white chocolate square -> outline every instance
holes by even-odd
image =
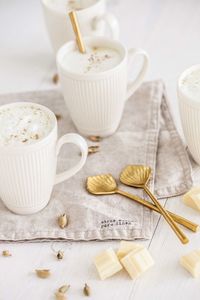
[[[133,250],[137,250],[145,248],[144,247],[143,245],[135,243],[136,242],[126,241],[121,241],[120,244],[120,246],[117,252],[117,255],[119,259],[120,260],[130,252]]]
[[[195,250],[186,255],[181,257],[180,262],[180,263],[187,271],[191,273],[193,277],[198,278],[196,277],[200,277],[200,250]]]
[[[103,280],[114,275],[115,273],[119,272],[122,268],[122,267],[115,253],[112,248],[109,248],[97,256],[95,257],[94,262],[95,265],[99,274],[100,278]]]
[[[183,202],[187,205],[196,210],[199,210],[200,212],[200,187],[195,187],[193,188],[183,196]]]
[[[144,249],[133,250],[123,258],[122,257],[121,262],[124,267],[132,279],[134,279],[136,278],[146,271],[152,266],[154,265],[154,262],[149,252],[146,248],[142,248]]]

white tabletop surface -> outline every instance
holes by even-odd
[[[12,254],[10,258],[0,257],[0,300],[19,300],[23,299],[34,300],[53,299],[56,288],[66,282],[72,284],[68,299],[83,299],[82,286],[87,281],[93,291],[90,299],[99,300],[144,300],[148,299],[157,300],[174,299],[189,300],[199,300],[200,279],[193,279],[179,264],[179,257],[192,249],[200,248],[200,234],[186,232],[191,241],[188,245],[182,246],[163,219],[155,217],[155,230],[151,240],[143,242],[148,248],[155,260],[155,266],[140,278],[133,281],[124,273],[120,273],[112,278],[102,282],[98,278],[91,259],[102,250],[111,247],[117,248],[119,242],[84,242],[64,243],[54,246],[65,250],[65,257],[63,261],[57,261],[52,252],[49,243],[0,243],[0,252],[4,249],[9,249]],[[146,49],[150,56],[151,63],[147,78],[148,80],[162,78],[166,84],[175,121],[181,132],[177,106],[176,87],[176,79],[184,69],[200,61],[200,0],[109,0],[109,10],[115,13],[120,21],[121,31],[121,40],[129,47],[140,47]],[[45,29],[41,7],[39,0],[0,0],[0,93],[54,88],[51,78],[56,71],[55,61]],[[166,203],[167,208],[200,223],[200,217],[198,213],[184,206],[180,199],[169,199]],[[53,271],[51,278],[42,281],[36,277],[33,271],[38,268],[49,268]]]

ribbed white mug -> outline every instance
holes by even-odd
[[[188,146],[189,150],[195,161],[199,164],[200,164],[200,98],[190,95],[184,91],[182,87],[182,83],[187,75],[196,70],[200,70],[200,65],[194,65],[183,72],[179,78],[178,83],[177,90],[179,102],[179,107],[181,119],[182,126],[186,142]],[[198,80],[200,81],[200,77]]]
[[[98,0],[94,1],[88,0],[84,0],[84,4],[88,2],[88,7],[80,10],[76,11],[82,33],[83,35],[94,36],[104,35],[108,30],[112,38],[117,39],[119,35],[119,25],[116,18],[113,14],[106,12],[106,0]],[[74,34],[73,32],[71,23],[66,10],[60,11],[53,8],[50,4],[50,0],[41,0],[43,8],[44,16],[47,29],[51,43],[55,53],[64,44],[74,38]]]
[[[8,209],[18,214],[29,214],[38,212],[46,206],[49,202],[52,190],[54,185],[66,180],[78,172],[84,165],[87,157],[88,149],[86,141],[79,135],[71,133],[64,135],[57,141],[57,121],[54,113],[44,106],[38,104],[27,102],[25,103],[19,102],[1,106],[0,109],[8,107],[13,107],[22,105],[38,107],[47,113],[53,123],[53,127],[48,135],[34,144],[20,145],[0,146],[0,197]],[[57,157],[62,146],[67,143],[71,143],[77,145],[81,151],[81,157],[78,163],[70,169],[59,174],[56,174]]]
[[[74,41],[69,42],[60,48],[57,54],[57,65],[61,81],[61,85],[65,101],[73,121],[79,132],[85,135],[92,135],[107,136],[113,134],[119,126],[126,99],[135,92],[143,80],[147,70],[149,61],[147,53],[141,49],[131,49],[127,50],[122,43],[103,37],[88,37],[84,39],[86,46],[95,47],[107,47],[115,50],[119,52],[121,59],[118,65],[107,71],[89,74],[77,73],[72,70],[67,70],[63,63],[64,57],[68,52],[73,50],[76,46]],[[135,80],[128,80],[128,64],[130,65],[136,56],[143,56],[143,64],[139,73]]]

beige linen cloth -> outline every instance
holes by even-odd
[[[69,180],[54,187],[51,199],[47,207],[37,214],[22,216],[14,214],[8,210],[0,199],[0,241],[52,240],[93,240],[150,238],[152,233],[152,213],[149,209],[119,195],[95,196],[88,194],[85,189],[85,184],[87,176],[105,173],[111,173],[118,180],[121,171],[127,164],[142,164],[151,166],[153,174],[150,184],[151,189],[155,191],[156,195],[160,198],[170,197],[184,193],[190,188],[192,184],[190,163],[186,151],[173,123],[167,102],[165,89],[161,81],[144,83],[137,92],[127,101],[119,129],[114,135],[104,139],[100,142],[100,153],[89,155],[86,164],[80,172]],[[2,95],[0,97],[0,105],[10,102],[21,101],[30,101],[39,103],[48,107],[57,114],[61,114],[61,118],[58,122],[59,128],[59,135],[76,131],[70,118],[62,97],[60,93],[54,90]],[[58,170],[63,170],[70,167],[80,158],[78,149],[74,146],[68,145],[62,149],[58,164]],[[64,213],[68,214],[69,224],[65,229],[60,229],[57,224],[57,217]],[[120,184],[121,189],[144,196],[143,192]],[[95,144],[88,140],[89,145]]]

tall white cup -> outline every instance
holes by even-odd
[[[64,135],[57,141],[57,121],[54,113],[47,108],[41,105],[33,103],[26,103],[20,102],[6,105],[0,107],[0,112],[2,108],[17,107],[21,105],[32,106],[41,109],[48,114],[53,123],[53,127],[49,134],[44,138],[33,144],[25,145],[20,145],[0,146],[0,196],[5,205],[12,211],[19,214],[29,214],[37,212],[44,208],[49,202],[52,190],[54,185],[66,180],[78,172],[84,165],[87,157],[88,149],[87,144],[83,138],[77,134],[68,134]],[[59,174],[56,174],[57,157],[62,146],[68,143],[76,144],[80,149],[82,154],[78,163],[70,169]]]
[[[88,3],[88,7],[77,11],[77,15],[79,22],[82,34],[88,36],[95,36],[104,35],[107,30],[109,31],[112,38],[117,39],[119,35],[119,25],[117,20],[113,14],[106,12],[106,0],[99,0],[93,1],[89,0],[85,0],[84,3]],[[64,44],[74,38],[74,35],[68,14],[67,10],[60,11],[51,7],[50,2],[52,0],[41,0],[47,29],[51,43],[55,53]]]
[[[183,130],[187,145],[191,154],[196,162],[200,165],[200,96],[197,95],[193,89],[195,85],[195,82],[192,83],[192,86],[185,80],[188,75],[190,76],[192,73],[198,71],[199,73],[199,78],[193,79],[198,81],[199,87],[197,86],[200,93],[200,65],[194,65],[188,69],[183,72],[179,78],[177,88],[178,97],[179,101],[179,106],[182,125]],[[186,89],[186,84],[188,88],[188,92]]]
[[[57,55],[57,61],[58,71],[60,76],[62,89],[65,101],[73,121],[79,132],[85,135],[92,135],[107,136],[113,134],[116,130],[120,122],[126,99],[135,92],[143,80],[147,70],[149,61],[147,53],[141,49],[131,49],[127,50],[120,42],[111,40],[103,37],[88,37],[84,39],[86,46],[95,47],[99,47],[115,49],[120,54],[121,58],[119,64],[108,70],[103,72],[89,74],[77,73],[72,70],[67,70],[63,62],[66,54],[76,48],[75,42],[72,41],[62,46]],[[131,64],[136,57],[137,56],[143,56],[143,64],[137,77],[133,80],[128,80],[128,75],[127,66]]]

